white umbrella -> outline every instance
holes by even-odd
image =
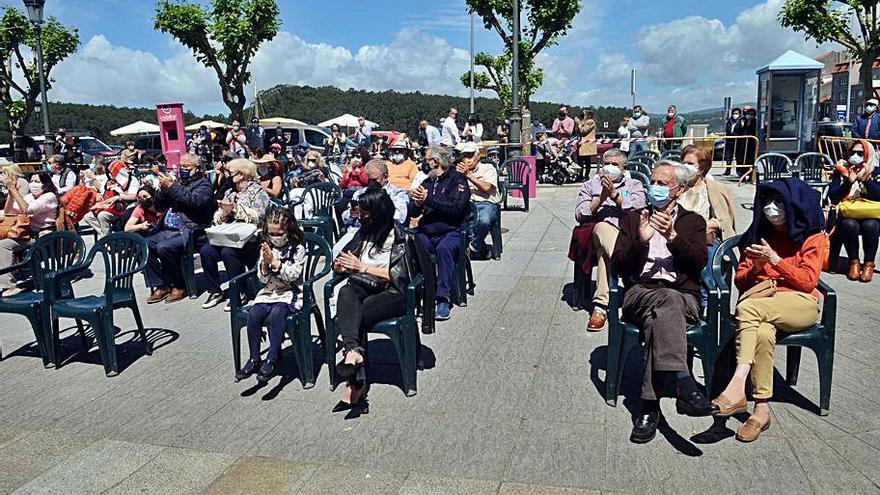
[[[358,117],[347,113],[332,119],[317,124],[322,127],[330,127],[334,124],[341,127],[346,127],[350,128],[359,126]],[[372,128],[378,127],[377,123],[367,120],[364,123]]]
[[[158,133],[160,129],[158,125],[142,121],[138,121],[111,131],[110,134],[113,136],[132,135],[141,134]]]
[[[198,131],[202,125],[206,126],[209,129],[219,128],[224,127],[228,127],[228,124],[223,123],[210,120],[205,120],[185,127],[185,131]]]
[[[259,125],[265,127],[281,125],[307,125],[306,123],[298,120],[294,119],[279,117],[273,117],[271,118],[265,118],[259,120]]]

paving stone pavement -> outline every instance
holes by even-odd
[[[853,283],[840,276],[822,275],[840,294],[831,415],[819,418],[814,411],[819,389],[814,357],[805,351],[797,390],[779,384],[772,407],[773,425],[759,441],[745,446],[729,439],[710,445],[694,444],[688,438],[711,425],[711,419],[678,417],[670,398],[662,400],[668,426],[650,445],[629,444],[631,396],[612,408],[603,401],[607,333],[586,333],[587,312],[574,312],[562,298],[573,269],[566,256],[578,187],[541,187],[530,212],[504,212],[504,260],[473,263],[477,294],[421,341],[436,363],[418,374],[418,395],[408,399],[401,390],[396,358],[387,341],[371,342],[371,414],[348,420],[330,411],[342,391],[329,392],[325,366],[314,389],[304,390],[298,380],[274,381],[264,388],[233,381],[228,316],[220,307],[203,312],[196,301],[147,307],[145,290],[139,290],[145,322],[158,349],[144,357],[129,314],[116,314],[123,373],[106,379],[95,348],[86,355],[74,330],[64,331],[65,364],[58,370],[44,370],[33,346],[33,334],[23,318],[0,314],[3,359],[0,366],[0,493],[177,493],[546,494],[750,492],[785,493],[880,493],[880,424],[878,386],[880,382],[877,286]],[[736,204],[751,202],[752,186],[735,188]],[[77,283],[78,294],[101,290],[97,279]],[[636,366],[629,367],[623,392],[631,391]],[[740,209],[740,231],[751,213]],[[287,351],[285,369],[292,370],[292,353]],[[778,350],[777,365],[784,363],[784,350]]]

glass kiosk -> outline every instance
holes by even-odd
[[[813,150],[814,132],[820,80],[820,74],[823,64],[802,54],[790,50],[757,72],[758,78],[757,112],[759,137],[762,151],[789,154],[797,154]]]

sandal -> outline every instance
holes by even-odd
[[[759,421],[750,417],[739,429],[736,434],[736,439],[742,442],[747,443],[752,442],[759,438],[760,434],[768,429],[771,421],[769,417],[766,424],[762,425]]]
[[[722,394],[711,401],[719,407],[719,412],[715,413],[714,416],[721,417],[727,417],[747,411],[747,402],[744,396],[740,402],[732,403],[727,397]]]

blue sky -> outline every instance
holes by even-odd
[[[639,99],[652,112],[662,111],[669,102],[687,111],[720,105],[724,95],[739,101],[755,99],[755,69],[791,48],[813,56],[828,49],[803,40],[802,35],[780,28],[775,21],[782,0],[664,0],[660,2],[625,0],[582,0],[582,8],[569,35],[541,55],[539,62],[546,72],[545,83],[534,98],[583,105],[627,105],[630,100],[628,74],[631,66],[640,68]],[[389,0],[320,2],[297,0],[279,0],[283,23],[279,36],[260,51],[251,67],[261,89],[281,83],[339,86],[343,88],[417,90],[428,93],[467,95],[457,78],[468,67],[469,25],[464,0]],[[199,66],[188,52],[168,36],[151,30],[155,4],[152,0],[47,0],[46,13],[80,29],[82,44],[79,51],[52,72],[56,82],[50,96],[53,100],[124,105],[151,105],[161,100],[180,100],[199,113],[224,111],[214,74]],[[476,51],[498,52],[500,45],[495,33],[484,29],[477,20]],[[0,0],[0,4],[20,7],[21,1]]]

